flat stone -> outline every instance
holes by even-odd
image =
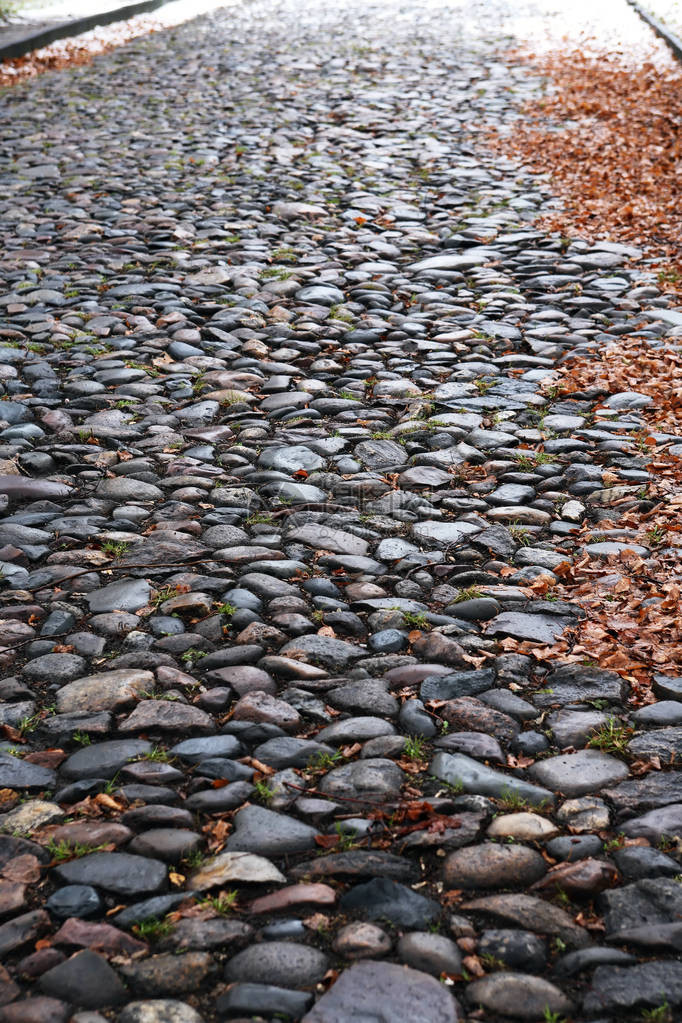
[[[542,690],[534,694],[533,699],[535,704],[540,707],[585,703],[596,700],[604,700],[615,703],[623,703],[628,693],[627,683],[622,677],[611,671],[568,664],[561,666],[546,677]]]
[[[271,469],[292,474],[302,470],[309,472],[322,468],[324,464],[324,459],[313,451],[302,445],[290,445],[286,447],[269,447],[264,449],[259,456],[258,461],[259,468]]]
[[[49,679],[56,683],[66,682],[79,676],[87,666],[86,660],[79,656],[71,654],[53,654],[44,655],[36,658],[25,665],[21,672],[27,677],[39,681]]]
[[[519,841],[531,841],[540,842],[548,840],[558,834],[558,828],[549,820],[536,814],[523,812],[500,815],[495,818],[487,829],[487,836],[497,838],[512,838]]]
[[[156,997],[197,992],[211,970],[213,962],[212,958],[208,953],[201,951],[166,953],[122,964],[121,971],[130,989],[138,995]]]
[[[134,612],[147,605],[150,601],[151,589],[148,582],[143,579],[132,579],[118,581],[100,589],[88,593],[85,598],[92,614],[114,611]]]
[[[186,1003],[170,999],[146,999],[142,1001],[129,1002],[118,1016],[118,1023],[203,1023],[203,1018],[196,1010]]]
[[[525,640],[547,644],[553,644],[562,634],[565,628],[574,621],[570,618],[558,615],[528,614],[514,611],[504,612],[489,622],[485,629],[487,635],[498,636],[498,635],[509,636],[521,640]]]
[[[467,998],[474,1004],[503,1016],[517,1019],[536,1020],[546,1019],[548,1012],[563,1014],[572,1012],[574,1005],[556,986],[544,979],[525,974],[500,971],[470,983],[466,988]]]
[[[313,1001],[313,994],[296,991],[270,984],[238,982],[231,984],[228,990],[217,999],[216,1008],[219,1014],[232,1018],[238,1016],[245,1019],[281,1014],[286,1018],[299,1019]]]
[[[63,945],[81,948],[89,948],[93,951],[107,955],[131,955],[147,952],[147,946],[126,933],[108,924],[91,922],[80,919],[74,917],[66,920],[52,938],[53,945],[58,946]]]
[[[332,670],[342,670],[354,661],[366,656],[365,650],[348,642],[331,637],[315,635],[304,635],[288,642],[280,650],[280,655],[290,658],[325,667]]]
[[[120,896],[130,897],[153,893],[163,890],[167,884],[167,869],[165,864],[157,860],[125,853],[113,853],[101,852],[91,854],[59,865],[53,869],[59,880],[66,884],[80,884],[89,885]]]
[[[475,246],[462,253],[449,252],[441,255],[429,257],[410,265],[409,269],[414,271],[433,270],[468,270],[499,258],[499,250],[482,246]]]
[[[459,849],[449,854],[444,863],[444,881],[450,887],[463,889],[525,887],[540,879],[546,872],[547,868],[542,856],[534,850],[520,844],[504,845],[491,842]]]
[[[123,503],[128,502],[159,502],[163,500],[163,491],[158,487],[135,479],[124,477],[119,477],[112,479],[106,479],[99,483],[96,490],[97,496],[103,498]]]
[[[310,850],[315,847],[315,839],[318,833],[314,828],[285,815],[254,805],[249,805],[240,810],[234,817],[235,829],[227,840],[226,849],[230,852],[247,852],[266,857],[276,857]]]
[[[409,859],[382,850],[359,849],[329,854],[293,866],[289,872],[290,878],[318,878],[334,877],[343,879],[384,877],[400,881],[412,881],[416,879],[418,871],[414,863]]]
[[[59,689],[56,696],[58,713],[62,713],[106,711],[124,709],[145,693],[153,691],[155,684],[154,674],[150,671],[128,668],[122,668],[76,679]]]
[[[665,961],[653,961],[627,967],[599,966],[592,977],[592,984],[583,1001],[583,1010],[590,1014],[609,1012],[630,1011],[645,1008],[657,1008],[664,1004],[675,1008],[682,1004],[682,962],[669,960]]]
[[[287,540],[295,541],[319,550],[358,556],[363,556],[368,552],[368,542],[349,532],[319,523],[310,523],[287,532]]]
[[[399,799],[400,789],[404,779],[403,772],[393,761],[379,758],[369,758],[331,769],[318,784],[320,791],[333,798],[349,797],[353,800],[366,800],[370,802]]]
[[[560,937],[570,948],[582,948],[589,944],[591,940],[588,932],[574,923],[572,917],[563,910],[539,898],[523,894],[503,894],[483,897],[461,905],[461,909],[488,914],[519,927],[541,934]]]
[[[197,764],[210,757],[234,758],[242,754],[242,747],[238,739],[233,735],[216,735],[208,737],[183,740],[172,747],[169,752],[192,764]]]
[[[205,862],[190,878],[190,885],[193,890],[202,891],[237,881],[252,884],[286,883],[286,877],[267,859],[249,852],[224,852]]]
[[[603,794],[621,811],[639,812],[680,802],[680,794],[682,782],[682,772],[676,771],[657,772],[653,771],[641,777],[630,779],[613,788],[605,790]]]
[[[494,685],[496,675],[492,669],[477,669],[479,670],[462,671],[439,675],[430,675],[422,681],[420,692],[421,701],[440,700],[450,700],[465,696],[473,696],[486,691]]]
[[[679,762],[682,758],[682,727],[667,727],[652,730],[637,736],[628,742],[628,751],[637,758],[647,758],[656,757],[667,763]]]
[[[229,982],[261,982],[264,976],[275,986],[306,987],[314,984],[322,979],[328,967],[328,959],[323,953],[312,947],[288,941],[270,941],[251,946],[231,958],[225,966],[225,979]]]
[[[439,549],[444,549],[451,545],[457,544],[474,534],[480,532],[481,527],[475,524],[463,521],[456,522],[432,520],[425,520],[413,525],[411,531],[416,541],[424,546]]]
[[[430,772],[438,778],[467,792],[502,798],[511,795],[519,796],[533,806],[554,805],[554,794],[546,788],[539,787],[523,780],[516,775],[507,775],[500,771],[490,768],[463,754],[451,754],[438,752],[431,761]]]
[[[388,920],[395,926],[400,928],[423,929],[440,914],[440,907],[436,902],[395,881],[385,878],[376,878],[368,882],[349,889],[340,899],[339,907],[343,912],[372,921]]]
[[[627,766],[623,761],[597,750],[588,749],[569,754],[565,754],[538,761],[529,768],[529,774],[536,780],[545,786],[570,797],[600,790],[608,785],[626,779],[629,774]]]
[[[126,1000],[127,992],[117,974],[102,957],[88,949],[84,949],[45,973],[39,978],[38,985],[45,994],[88,1009],[97,1009],[120,1004]]]
[[[338,894],[328,885],[317,883],[303,883],[295,885],[291,885],[281,890],[258,898],[251,903],[249,909],[251,913],[257,915],[275,913],[290,910],[295,910],[303,906],[318,907],[322,908],[334,906]]]
[[[112,778],[123,766],[151,751],[153,747],[147,740],[135,739],[125,739],[123,740],[113,740],[85,746],[72,754],[60,767],[60,775],[63,779],[76,780],[91,778]]]
[[[233,951],[246,945],[253,935],[253,928],[242,922],[221,917],[215,917],[206,919],[183,918],[174,925],[172,932],[164,940],[164,947],[171,947],[176,950],[196,950],[203,951],[210,950]]]
[[[12,755],[0,753],[0,788],[36,790],[53,789],[55,784],[56,774],[54,770],[24,761]]]
[[[50,927],[50,920],[48,915],[44,910],[40,909],[17,916],[0,925],[0,955],[5,956],[28,943],[33,942]]]
[[[401,961],[414,969],[420,970],[439,978],[442,973],[456,975],[460,973],[462,964],[460,952],[455,942],[443,935],[419,932],[413,932],[404,935],[399,939],[396,950],[397,954]]]
[[[431,1023],[457,1023],[459,1016],[456,1003],[447,989],[436,979],[420,971],[390,963],[374,962],[360,962],[353,965],[342,974],[333,986],[302,1019],[301,1023],[348,1023],[352,1020],[427,1020]]]
[[[214,722],[210,715],[196,706],[160,700],[142,700],[135,708],[130,715],[120,722],[119,729],[122,733],[129,733],[153,731],[176,732],[208,732],[214,730]]]
[[[651,811],[646,814],[627,821],[621,827],[623,833],[632,838],[642,837],[657,843],[663,838],[674,838],[682,832],[682,802],[666,805]]]
[[[621,931],[639,927],[646,924],[660,924],[677,923],[682,915],[682,891],[676,882],[665,878],[646,878],[612,891],[604,891],[600,897],[600,907],[604,913],[604,919],[607,935],[614,935]]]

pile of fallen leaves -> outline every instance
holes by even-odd
[[[0,87],[10,86],[48,71],[60,70],[73,66],[88,64],[98,55],[114,49],[142,35],[157,31],[165,27],[162,23],[149,16],[139,16],[130,19],[95,29],[72,38],[58,41],[21,57],[0,63]]]
[[[640,704],[652,701],[651,684],[655,672],[678,674],[682,657],[682,460],[667,450],[676,442],[657,442],[655,434],[679,433],[682,400],[682,352],[672,347],[652,348],[645,338],[620,338],[593,359],[574,359],[563,367],[559,386],[560,395],[570,396],[580,391],[599,388],[605,395],[630,390],[650,395],[655,401],[636,413],[646,426],[630,435],[633,453],[644,459],[653,480],[642,490],[619,476],[617,469],[603,471],[603,485],[613,493],[613,519],[603,519],[595,526],[586,521],[576,537],[577,558],[555,569],[562,582],[550,592],[583,607],[587,617],[576,629],[551,647],[535,647],[529,651],[540,661],[591,662],[620,673],[630,683],[633,703]],[[580,554],[580,547],[594,541],[601,532],[612,529],[629,530],[632,537],[624,542],[648,548],[649,554],[623,552],[603,560]],[[607,416],[607,409],[597,404],[594,410],[594,428]],[[546,594],[551,586],[540,578],[532,585],[538,596]]]
[[[490,129],[496,144],[521,159],[534,171],[548,173],[553,188],[564,199],[564,208],[541,219],[543,228],[580,234],[587,239],[614,238],[644,247],[671,267],[670,282],[674,285],[682,268],[682,205],[679,200],[682,108],[682,71],[674,67],[661,67],[648,60],[638,65],[626,62],[620,54],[595,54],[569,50],[528,57],[515,55],[548,79],[550,87],[546,95],[525,107],[525,119],[514,123],[513,132],[503,136]]]

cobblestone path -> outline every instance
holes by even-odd
[[[582,608],[554,593],[570,563],[590,561],[595,589],[618,589],[620,552],[650,556],[646,540],[620,518],[645,510],[650,475],[641,414],[653,399],[636,391],[556,393],[561,361],[629,334],[658,349],[680,321],[640,253],[621,245],[548,237],[531,225],[552,191],[486,145],[486,126],[512,126],[541,83],[508,55],[518,17],[544,12],[527,0],[418,5],[320,1],[310,5],[251,2],[125,46],[85,67],[47,75],[0,95],[4,142],[0,176],[0,502],[0,959],[0,1020],[4,1023],[182,1023],[283,1018],[308,1023],[452,1023],[457,1020],[666,1021],[682,1002],[681,827],[682,678],[657,674],[654,704],[629,703],[631,680],[590,660],[540,656],[563,636],[579,643],[586,624]]]

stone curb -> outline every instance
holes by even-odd
[[[627,0],[637,13],[654,31],[660,37],[664,40],[678,60],[682,61],[682,39],[660,21],[651,15],[635,0]]]
[[[172,0],[141,0],[141,2],[125,5],[92,15],[55,24],[37,31],[33,31],[4,45],[0,44],[0,61],[17,58],[61,39],[74,37],[97,27],[128,19],[137,15],[150,12],[163,6]]]

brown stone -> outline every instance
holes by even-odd
[[[160,700],[145,700],[138,703],[134,711],[119,725],[119,732],[124,733],[143,732],[149,730],[157,730],[175,732],[213,732],[215,727],[212,719],[207,713],[196,707],[178,702],[171,702]]]
[[[554,892],[563,891],[571,897],[589,899],[608,888],[612,887],[618,883],[619,875],[615,867],[606,861],[587,858],[579,861],[562,863],[549,871],[546,876],[532,886],[531,891]]]
[[[374,958],[387,954],[391,948],[391,939],[386,932],[374,924],[366,922],[354,922],[342,928],[338,933],[333,945],[334,950],[349,959]]]
[[[468,666],[464,650],[457,642],[440,633],[430,633],[422,636],[413,643],[412,648],[413,653],[422,660],[432,660],[438,663],[464,667]]]
[[[0,955],[5,955],[36,939],[50,927],[50,918],[47,912],[43,910],[36,910],[14,918],[0,926]]]
[[[16,969],[17,975],[24,976],[35,979],[65,960],[66,954],[55,948],[51,947],[41,949],[23,958],[17,965]]]
[[[559,937],[571,948],[582,948],[590,944],[591,939],[588,932],[583,928],[575,924],[571,916],[563,910],[537,897],[523,894],[501,894],[483,897],[460,905],[460,910],[487,914],[520,928],[530,930],[536,933]]]
[[[141,961],[134,962],[121,967],[121,972],[134,993],[142,995],[146,998],[165,997],[197,991],[212,967],[212,958],[207,952],[190,952],[182,954],[160,954]]]
[[[7,880],[0,880],[0,918],[15,913],[24,908],[26,885],[21,883]]]
[[[257,644],[270,651],[279,649],[288,639],[285,633],[274,627],[260,622],[252,622],[243,629],[237,636],[235,642],[239,645],[244,645]]]
[[[3,880],[25,883],[37,882],[41,877],[40,861],[33,854],[24,854],[10,860],[4,867],[1,872]]]
[[[55,998],[38,996],[4,1006],[0,1013],[0,1023],[65,1023],[71,1014],[72,1007],[67,1003]]]
[[[330,886],[323,884],[306,884],[302,883],[284,888],[276,892],[256,899],[250,906],[250,911],[255,914],[262,914],[280,911],[303,905],[309,905],[330,907],[335,904],[337,897],[336,892]]]
[[[287,731],[294,731],[301,725],[301,718],[297,711],[284,701],[276,698],[265,692],[256,690],[248,693],[240,698],[234,708],[233,719],[245,721],[262,722],[276,725]]]
[[[265,671],[250,665],[233,665],[213,670],[208,673],[207,677],[211,683],[223,683],[231,688],[240,696],[255,690],[275,694],[277,690],[276,684],[270,675]]]
[[[131,829],[121,824],[113,822],[84,821],[65,824],[58,827],[51,833],[50,837],[55,843],[66,842],[70,845],[84,845],[91,846],[112,845],[119,846],[129,841],[133,836]]]
[[[492,735],[503,741],[508,741],[514,738],[520,731],[520,725],[509,716],[488,706],[473,697],[460,697],[445,702],[440,709],[440,715],[452,725],[461,730],[479,731]]]
[[[142,952],[147,952],[148,948],[146,944],[135,939],[128,934],[109,924],[91,922],[75,917],[71,917],[65,921],[52,940],[55,945],[66,945],[81,948],[87,948],[109,955],[131,955]]]
[[[456,850],[447,856],[444,866],[444,880],[449,887],[468,889],[510,887],[524,887],[541,878],[546,873],[546,865],[541,855],[531,848],[518,844],[507,844],[485,843]]]
[[[11,1002],[19,996],[21,992],[19,987],[14,982],[5,968],[0,964],[0,1005],[4,1005]]]

